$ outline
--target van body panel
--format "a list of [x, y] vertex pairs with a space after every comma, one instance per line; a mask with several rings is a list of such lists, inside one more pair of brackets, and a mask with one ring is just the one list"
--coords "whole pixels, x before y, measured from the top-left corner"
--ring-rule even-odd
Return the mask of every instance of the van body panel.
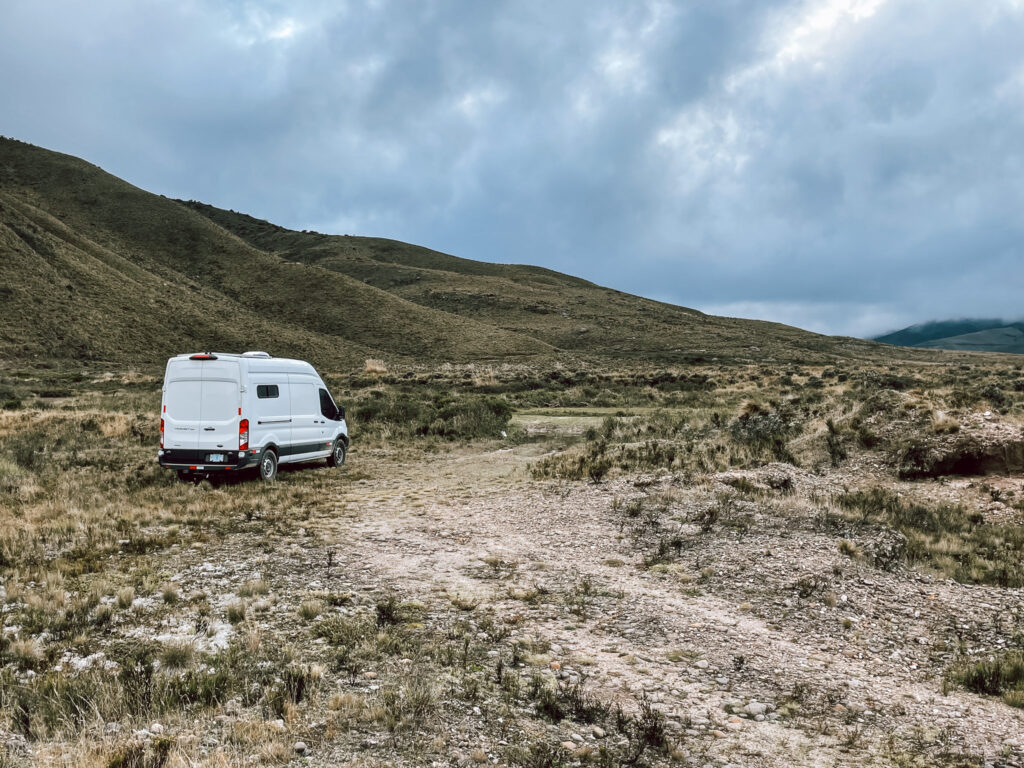
[[292, 443], [287, 454], [289, 460], [304, 460], [318, 456], [327, 456], [330, 452], [330, 446], [325, 445], [324, 429], [320, 423], [320, 413], [318, 387], [319, 379], [305, 374], [289, 374], [288, 378], [291, 397]]
[[291, 410], [290, 406], [291, 400], [287, 374], [267, 372], [250, 374], [247, 391], [252, 407], [250, 421], [250, 446], [260, 446], [273, 445], [278, 447], [290, 445], [292, 440]]

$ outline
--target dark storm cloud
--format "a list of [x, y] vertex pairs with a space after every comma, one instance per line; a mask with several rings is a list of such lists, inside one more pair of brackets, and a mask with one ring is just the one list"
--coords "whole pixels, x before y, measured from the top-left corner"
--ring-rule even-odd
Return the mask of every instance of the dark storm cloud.
[[291, 227], [396, 237], [472, 258], [543, 264], [633, 292], [713, 311], [777, 319], [824, 331], [863, 333], [937, 316], [1020, 314], [1024, 178], [1024, 7], [1018, 2], [874, 0], [663, 2], [258, 2], [46, 3], [12, 0], [0, 11], [1, 133], [84, 157], [149, 190], [242, 210]]

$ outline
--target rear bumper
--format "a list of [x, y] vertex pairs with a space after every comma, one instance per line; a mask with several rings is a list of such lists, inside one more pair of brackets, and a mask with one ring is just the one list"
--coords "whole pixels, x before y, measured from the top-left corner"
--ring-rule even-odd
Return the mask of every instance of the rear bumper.
[[158, 452], [158, 462], [161, 467], [170, 469], [200, 472], [235, 471], [256, 466], [259, 458], [258, 453], [251, 451], [224, 451], [224, 461], [209, 461], [212, 452], [208, 450], [197, 450], [171, 449]]

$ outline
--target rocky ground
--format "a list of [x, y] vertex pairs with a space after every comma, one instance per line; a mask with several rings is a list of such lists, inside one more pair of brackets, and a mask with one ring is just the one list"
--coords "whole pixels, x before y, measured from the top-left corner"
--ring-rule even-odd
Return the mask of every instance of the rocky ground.
[[[56, 665], [72, 674], [109, 669], [108, 648], [119, 642], [154, 642], [201, 659], [238, 648], [258, 666], [276, 658], [275, 684], [291, 685], [288, 670], [301, 669], [301, 688], [279, 707], [245, 694], [164, 716], [152, 723], [97, 722], [86, 726], [74, 744], [58, 738], [31, 742], [10, 731], [0, 765], [237, 765], [298, 763], [321, 766], [508, 764], [525, 766], [663, 764], [702, 766], [1024, 766], [1024, 711], [945, 683], [945, 674], [958, 659], [984, 659], [1024, 640], [1023, 590], [962, 584], [905, 564], [892, 554], [900, 535], [876, 525], [852, 525], [834, 499], [852, 488], [881, 484], [906, 498], [963, 504], [987, 519], [1019, 523], [1020, 511], [1009, 502], [1023, 489], [1018, 474], [898, 481], [880, 456], [862, 453], [835, 470], [805, 470], [782, 464], [696, 476], [684, 473], [612, 473], [604, 482], [536, 480], [529, 468], [553, 448], [547, 440], [453, 446], [355, 448], [345, 469], [285, 468], [272, 488], [248, 483], [176, 488], [176, 504], [222, 518], [220, 535], [185, 538], [153, 557], [162, 589], [104, 596], [103, 604], [124, 603], [104, 636], [85, 653], [68, 652]], [[357, 662], [339, 658], [339, 632], [359, 625]], [[545, 691], [558, 691], [565, 713], [547, 715]]]
[[[242, 629], [220, 618], [248, 583], [261, 579], [267, 587], [248, 607], [263, 643], [300, 643], [299, 653], [318, 659], [326, 641], [307, 639], [308, 623], [295, 613], [304, 600], [344, 594], [346, 599], [312, 621], [368, 610], [386, 592], [420, 604], [426, 625], [439, 628], [485, 616], [492, 632], [477, 632], [493, 657], [520, 642], [537, 651], [518, 661], [516, 673], [582, 684], [597, 698], [632, 711], [644, 700], [663, 713], [674, 756], [655, 757], [687, 765], [792, 766], [955, 764], [1017, 765], [1024, 759], [1024, 713], [997, 700], [943, 687], [943, 673], [958, 649], [978, 657], [1006, 647], [1023, 626], [1021, 591], [963, 585], [899, 566], [888, 572], [839, 550], [842, 532], [829, 525], [830, 496], [844, 488], [844, 476], [815, 475], [783, 465], [711, 476], [694, 483], [667, 474], [624, 476], [599, 484], [531, 481], [526, 467], [544, 449], [529, 445], [483, 450], [466, 448], [430, 453], [354, 452], [344, 472], [307, 468], [283, 473], [283, 485], [317, 479], [321, 501], [295, 512], [294, 524], [236, 533], [215, 544], [178, 548], [169, 555], [170, 580], [183, 594], [206, 593], [215, 617], [198, 637], [192, 619], [169, 615], [153, 600], [138, 603], [132, 636], [195, 642], [201, 651], [226, 647]], [[459, 701], [440, 692], [439, 721], [421, 751], [363, 728], [333, 734], [324, 705], [332, 693], [371, 697], [410, 660], [399, 658], [362, 671], [352, 680], [326, 672], [318, 701], [266, 727], [313, 765], [354, 764], [500, 762], [508, 745], [524, 738], [563, 745], [564, 759], [579, 762], [614, 734], [567, 719], [557, 724], [527, 719], [509, 733], [496, 724], [492, 701]], [[645, 564], [650, 523], [637, 526], [623, 510], [646, 506], [659, 514], [658, 529], [677, 532], [681, 543], [666, 563]], [[206, 732], [188, 734], [206, 755], [218, 753], [232, 724], [256, 717], [235, 703], [216, 716]], [[953, 480], [932, 489], [975, 505], [986, 502], [975, 481]], [[711, 504], [724, 510], [710, 526], [694, 523]], [[852, 543], [863, 553], [880, 544], [869, 535]], [[194, 489], [195, 494], [231, 494], [230, 487]], [[184, 721], [158, 724], [158, 731], [190, 728]], [[907, 482], [906, 493], [923, 491]]]

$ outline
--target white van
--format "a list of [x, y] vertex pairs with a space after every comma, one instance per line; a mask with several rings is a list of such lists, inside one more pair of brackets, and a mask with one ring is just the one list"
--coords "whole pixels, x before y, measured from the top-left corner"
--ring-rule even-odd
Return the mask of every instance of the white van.
[[256, 466], [263, 481], [275, 479], [278, 463], [301, 462], [325, 458], [330, 466], [343, 465], [349, 444], [344, 407], [338, 407], [314, 367], [303, 361], [272, 357], [263, 351], [240, 354], [205, 353], [185, 354], [168, 359], [163, 387], [158, 458], [161, 467], [177, 470], [182, 478], [205, 476], [213, 472], [237, 471]]

